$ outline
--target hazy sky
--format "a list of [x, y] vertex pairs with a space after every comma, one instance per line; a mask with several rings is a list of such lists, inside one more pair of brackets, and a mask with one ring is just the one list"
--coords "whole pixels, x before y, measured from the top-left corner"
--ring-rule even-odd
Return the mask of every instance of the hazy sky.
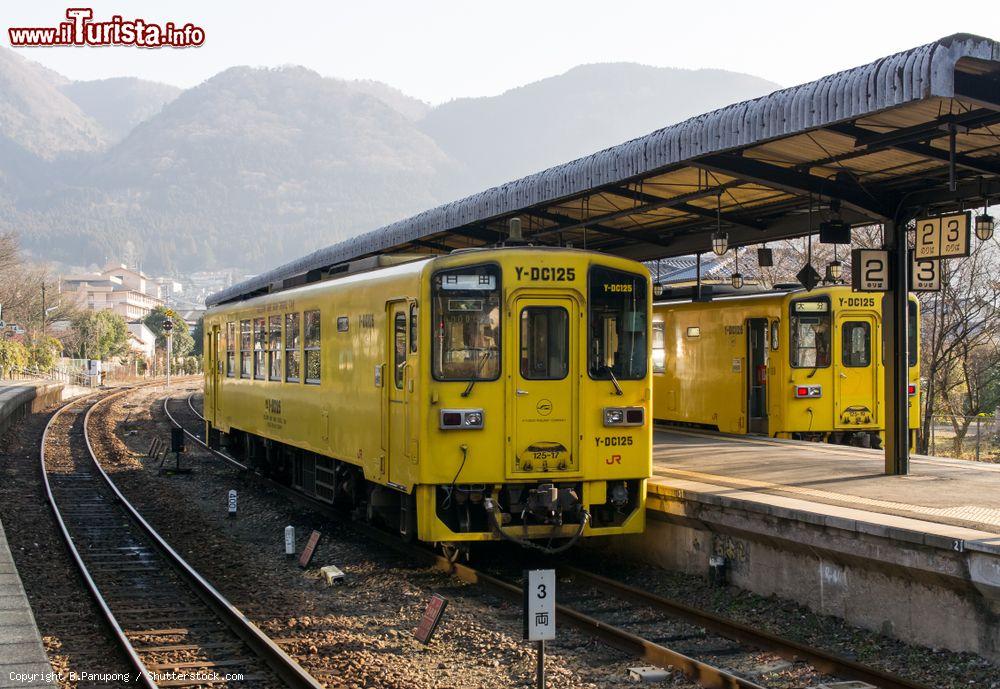
[[19, 53], [76, 80], [135, 75], [187, 87], [233, 65], [273, 66], [300, 63], [326, 76], [377, 79], [432, 103], [463, 96], [489, 95], [561, 72], [584, 62], [632, 61], [657, 66], [694, 68], [713, 67], [749, 73], [791, 86], [959, 31], [1000, 39], [1000, 12], [995, 1], [968, 0], [954, 5], [923, 2], [840, 1], [672, 2], [665, 0], [506, 0], [488, 3], [475, 0], [366, 0], [314, 2], [245, 0], [240, 2], [178, 0], [155, 2], [127, 0], [72, 3], [43, 0], [4, 1], [2, 44], [9, 47], [8, 26], [53, 26], [65, 17], [66, 6], [92, 6], [97, 20], [116, 14], [156, 22], [194, 23], [206, 29], [206, 45], [194, 49], [87, 48], [20, 48]]

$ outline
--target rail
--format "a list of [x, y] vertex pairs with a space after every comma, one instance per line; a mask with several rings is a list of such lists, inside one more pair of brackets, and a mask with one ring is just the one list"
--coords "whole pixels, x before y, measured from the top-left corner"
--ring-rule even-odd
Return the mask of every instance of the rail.
[[[89, 431], [91, 415], [99, 406], [136, 389], [129, 387], [102, 397], [89, 406], [84, 416], [83, 425], [84, 440], [91, 462], [119, 505], [181, 578], [269, 669], [288, 686], [294, 689], [318, 689], [322, 686], [247, 618], [178, 554], [152, 527], [126, 498], [102, 467], [92, 444]], [[97, 584], [73, 540], [53, 492], [46, 467], [45, 447], [52, 424], [69, 407], [91, 399], [101, 393], [94, 393], [62, 405], [49, 421], [43, 433], [40, 457], [46, 495], [74, 561], [84, 579], [89, 590], [130, 662], [139, 674], [142, 685], [150, 689], [157, 688], [149, 669], [142, 660]]]
[[[694, 623], [725, 638], [756, 648], [769, 650], [785, 658], [803, 660], [822, 673], [873, 683], [882, 689], [930, 689], [923, 685], [814, 647], [758, 630], [733, 620], [677, 602], [575, 567], [558, 565], [559, 570], [570, 574], [607, 593], [651, 607], [672, 617]], [[706, 689], [763, 689], [762, 685], [592, 617], [569, 606], [559, 604], [556, 614], [579, 630], [625, 652], [662, 667], [673, 666]], [[521, 603], [523, 593], [520, 586], [432, 552], [418, 545], [405, 543], [392, 534], [360, 522], [352, 522], [353, 526], [380, 543], [421, 561], [464, 582], [480, 585], [516, 603]], [[263, 479], [268, 486], [297, 501], [336, 519], [342, 519], [330, 506], [268, 479]], [[182, 426], [169, 411], [169, 395], [164, 400], [164, 410], [171, 423], [183, 429], [187, 435], [214, 455], [241, 468], [247, 467], [225, 453], [208, 447], [202, 439]], [[203, 418], [193, 405], [194, 392], [187, 396], [187, 405], [196, 416]]]

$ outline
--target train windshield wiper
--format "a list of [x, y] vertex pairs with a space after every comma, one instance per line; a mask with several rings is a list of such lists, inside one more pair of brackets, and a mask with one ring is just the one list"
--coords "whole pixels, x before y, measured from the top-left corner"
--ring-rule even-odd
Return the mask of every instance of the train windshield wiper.
[[465, 390], [460, 394], [464, 398], [470, 395], [475, 384], [478, 381], [485, 363], [491, 357], [492, 350], [488, 349], [484, 351], [478, 363], [474, 376], [469, 382], [469, 383]]
[[610, 379], [614, 386], [616, 393], [616, 395], [621, 396], [623, 395], [623, 391], [614, 373], [612, 368], [606, 365], [601, 367], [600, 371], [606, 371], [610, 378]]

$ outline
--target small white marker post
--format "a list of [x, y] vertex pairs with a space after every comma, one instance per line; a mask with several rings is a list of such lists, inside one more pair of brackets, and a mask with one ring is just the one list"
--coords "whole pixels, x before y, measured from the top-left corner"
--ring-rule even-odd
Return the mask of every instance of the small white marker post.
[[295, 530], [293, 526], [290, 525], [285, 527], [284, 534], [284, 541], [285, 555], [289, 558], [294, 557], [295, 551]]
[[545, 689], [546, 683], [544, 662], [546, 640], [555, 640], [556, 585], [555, 570], [526, 570], [524, 580], [524, 639], [538, 642], [536, 681], [537, 689]]
[[235, 518], [237, 513], [237, 490], [230, 490], [228, 493], [228, 517]]

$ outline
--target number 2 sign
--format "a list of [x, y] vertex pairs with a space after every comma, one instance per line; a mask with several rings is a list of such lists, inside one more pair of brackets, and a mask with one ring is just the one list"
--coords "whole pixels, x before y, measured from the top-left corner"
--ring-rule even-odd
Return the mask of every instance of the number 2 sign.
[[915, 246], [915, 260], [920, 261], [930, 259], [970, 256], [970, 241], [971, 211], [966, 211], [962, 213], [918, 219], [916, 223]]
[[852, 253], [852, 283], [854, 291], [871, 292], [884, 292], [890, 290], [888, 262], [888, 252], [884, 250], [866, 249], [854, 249]]

